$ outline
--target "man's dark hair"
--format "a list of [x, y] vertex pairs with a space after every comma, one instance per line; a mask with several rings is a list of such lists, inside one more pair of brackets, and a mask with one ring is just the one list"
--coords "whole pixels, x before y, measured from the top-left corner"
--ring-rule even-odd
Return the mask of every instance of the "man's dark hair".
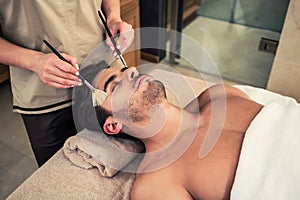
[[[105, 121], [107, 117], [112, 116], [112, 113], [103, 108], [104, 107], [98, 106], [94, 107], [92, 101], [92, 93], [89, 88], [84, 85], [74, 88], [73, 99], [74, 100], [73, 111], [74, 119], [78, 132], [85, 128], [95, 131], [100, 131], [102, 128]], [[100, 61], [102, 62], [96, 64], [90, 65], [82, 69], [79, 73], [91, 84], [92, 84], [97, 74], [102, 70], [106, 68], [111, 67], [104, 61]]]
[[[73, 98], [73, 115], [75, 124], [78, 132], [85, 128], [90, 130], [97, 131], [101, 131], [101, 129], [104, 133], [103, 126], [106, 120], [109, 116], [113, 116], [112, 113], [101, 106], [93, 106], [92, 99], [92, 93], [88, 87], [84, 85], [74, 88]], [[80, 73], [85, 79], [87, 81], [92, 84], [97, 74], [102, 70], [111, 67], [105, 61], [101, 61], [101, 62], [97, 64], [93, 64], [86, 67], [81, 70]], [[128, 139], [132, 139], [136, 140], [137, 139], [127, 134], [117, 134], [113, 137], [116, 137]]]

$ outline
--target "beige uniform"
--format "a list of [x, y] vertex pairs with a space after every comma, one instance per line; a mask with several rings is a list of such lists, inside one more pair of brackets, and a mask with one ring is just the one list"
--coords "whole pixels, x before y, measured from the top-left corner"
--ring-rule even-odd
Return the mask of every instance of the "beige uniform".
[[[79, 64], [93, 48], [103, 41], [103, 26], [96, 11], [101, 8], [102, 0], [7, 0], [0, 0], [0, 26], [3, 38], [13, 43], [26, 48], [48, 53], [50, 52], [49, 48], [43, 43], [43, 39], [48, 41], [60, 52], [66, 53], [77, 58]], [[25, 114], [37, 114], [51, 112], [71, 105], [72, 93], [72, 89], [58, 89], [47, 85], [42, 82], [36, 73], [28, 70], [10, 66], [10, 71], [13, 96], [13, 107], [14, 111]]]

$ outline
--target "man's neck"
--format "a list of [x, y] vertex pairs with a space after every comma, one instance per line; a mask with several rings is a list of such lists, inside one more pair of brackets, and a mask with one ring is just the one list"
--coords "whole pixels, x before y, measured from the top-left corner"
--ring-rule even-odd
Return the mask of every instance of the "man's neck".
[[149, 152], [155, 151], [161, 149], [172, 142], [177, 138], [198, 128], [199, 120], [199, 115], [192, 114], [167, 102], [164, 102], [161, 106], [160, 112], [165, 112], [157, 114], [157, 117], [162, 118], [165, 116], [164, 119], [165, 119], [163, 124], [157, 133], [150, 137], [146, 138], [140, 138], [144, 143], [146, 147], [146, 151]]

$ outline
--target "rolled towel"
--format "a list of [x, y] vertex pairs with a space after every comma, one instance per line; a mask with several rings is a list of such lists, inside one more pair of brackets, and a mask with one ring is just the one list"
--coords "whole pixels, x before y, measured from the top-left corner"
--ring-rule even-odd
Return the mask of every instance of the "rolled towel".
[[[144, 146], [140, 141], [128, 139], [118, 138], [108, 136], [101, 132], [97, 132], [84, 129], [78, 134], [67, 139], [64, 145], [63, 150], [66, 157], [75, 165], [82, 168], [86, 169], [97, 168], [101, 176], [112, 177], [122, 169], [128, 166], [128, 164], [136, 158], [140, 153], [144, 151]], [[134, 162], [136, 166], [132, 166], [126, 170], [131, 170], [130, 172], [137, 167], [136, 163]]]

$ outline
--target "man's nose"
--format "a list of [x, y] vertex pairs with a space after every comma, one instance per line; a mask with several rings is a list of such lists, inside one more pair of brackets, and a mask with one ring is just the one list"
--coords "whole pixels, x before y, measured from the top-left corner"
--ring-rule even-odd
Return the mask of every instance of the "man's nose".
[[138, 76], [139, 72], [137, 71], [136, 67], [131, 67], [127, 70], [126, 71], [126, 78], [127, 78], [129, 82], [133, 81], [136, 76]]

